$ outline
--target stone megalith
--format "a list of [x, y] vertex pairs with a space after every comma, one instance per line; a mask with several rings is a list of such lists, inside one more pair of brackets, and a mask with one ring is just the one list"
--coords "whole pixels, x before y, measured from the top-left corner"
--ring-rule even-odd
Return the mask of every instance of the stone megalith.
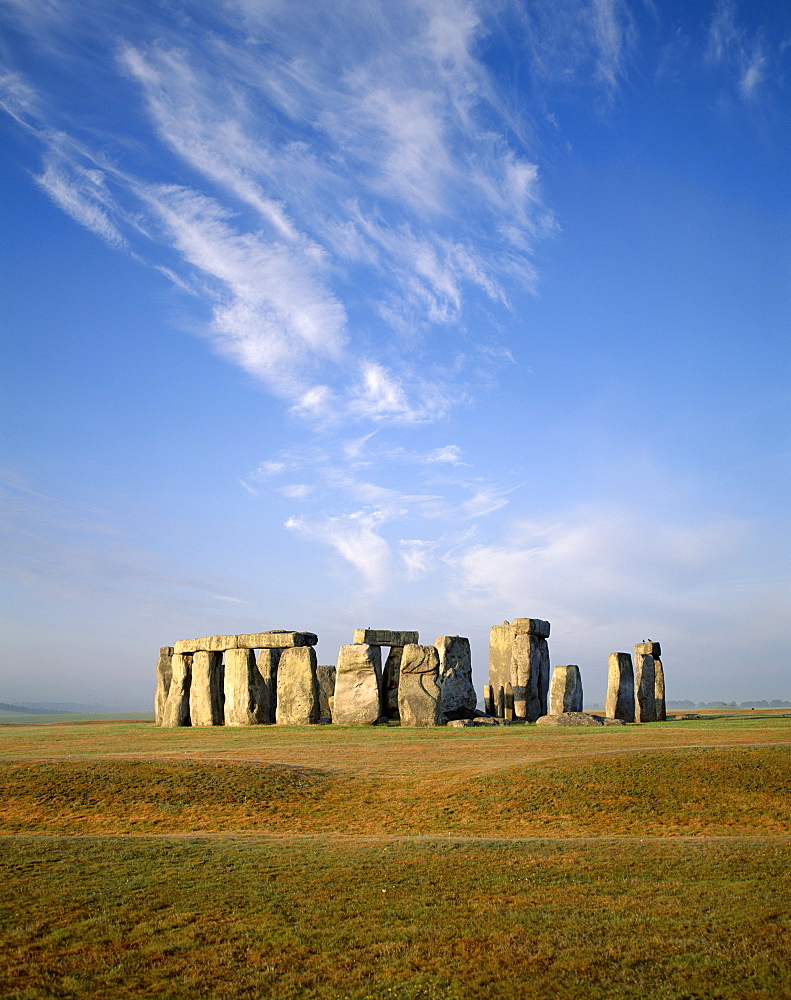
[[489, 684], [485, 684], [483, 688], [484, 708], [485, 713], [490, 716], [495, 716], [494, 692], [492, 686]]
[[222, 725], [224, 720], [223, 661], [223, 653], [217, 652], [198, 651], [193, 654], [192, 675], [190, 690], [190, 718], [192, 727], [204, 727]]
[[653, 656], [643, 653], [635, 653], [634, 665], [635, 711], [635, 722], [651, 722], [656, 721], [655, 683], [655, 669]]
[[469, 639], [461, 636], [441, 636], [436, 639], [435, 644], [439, 654], [440, 673], [439, 678], [442, 695], [442, 710], [446, 719], [471, 719], [474, 715], [477, 703], [477, 698], [472, 679], [471, 656]]
[[391, 646], [384, 666], [382, 686], [382, 704], [383, 714], [390, 720], [396, 721], [400, 718], [398, 706], [398, 692], [401, 662], [403, 653], [403, 646]]
[[171, 682], [173, 646], [160, 647], [156, 671], [157, 683], [154, 702], [155, 718], [155, 725], [161, 726], [166, 702]]
[[266, 682], [259, 671], [253, 649], [245, 648], [233, 648], [225, 651], [225, 665], [224, 684], [225, 702], [224, 709], [226, 726], [245, 726], [268, 723], [271, 719], [270, 710], [269, 691]]
[[538, 685], [539, 707], [540, 713], [544, 716], [548, 711], [548, 699], [551, 676], [551, 672], [549, 650], [547, 641], [545, 637], [540, 637], [539, 644], [539, 670]]
[[171, 660], [171, 680], [165, 705], [161, 725], [168, 728], [190, 725], [190, 696], [192, 661], [192, 654], [174, 654]]
[[614, 652], [609, 654], [608, 665], [608, 683], [605, 712], [607, 717], [618, 719], [630, 723], [635, 721], [635, 694], [634, 673], [631, 654], [623, 652]]
[[509, 681], [505, 686], [505, 690], [504, 719], [510, 722], [514, 722], [514, 694], [512, 685]]
[[382, 685], [381, 646], [366, 644], [352, 644], [340, 647], [337, 664], [334, 695], [333, 723], [338, 725], [355, 726], [374, 725], [382, 714]]
[[283, 652], [282, 648], [264, 648], [259, 651], [256, 667], [260, 680], [253, 678], [254, 689], [258, 706], [255, 713], [257, 721], [261, 723], [274, 724], [276, 717], [277, 693], [277, 679], [279, 662]]
[[332, 664], [326, 665], [319, 664], [317, 667], [317, 677], [319, 688], [320, 718], [331, 719], [333, 714], [330, 699], [334, 697], [334, 693], [336, 680], [336, 665]]
[[542, 715], [539, 693], [539, 683], [542, 661], [541, 637], [527, 633], [519, 633], [514, 636], [511, 645], [511, 684], [513, 688], [514, 714], [518, 719], [534, 722]]
[[417, 644], [406, 644], [404, 648], [401, 663], [398, 702], [401, 725], [409, 727], [425, 727], [442, 725], [445, 720], [442, 713], [441, 690], [439, 679], [439, 654], [436, 646], [425, 646]]
[[278, 668], [276, 723], [282, 725], [304, 725], [317, 723], [319, 718], [319, 692], [316, 655], [312, 646], [291, 647], [282, 653]]
[[[515, 715], [519, 718], [528, 718], [532, 721], [540, 715], [546, 713], [550, 674], [550, 664], [547, 640], [550, 633], [550, 623], [541, 619], [519, 618], [510, 622], [504, 621], [502, 625], [492, 627], [490, 634], [489, 661], [489, 683], [492, 688], [497, 713], [502, 717], [505, 701], [505, 685], [510, 682], [514, 688], [515, 704]], [[531, 636], [531, 658], [535, 656], [536, 664], [535, 687], [538, 709], [528, 709], [524, 691], [518, 690], [525, 687], [524, 678], [513, 677], [514, 644], [519, 636]], [[522, 667], [526, 670], [527, 666], [524, 660], [527, 645], [524, 640], [518, 655], [522, 662]]]
[[583, 713], [583, 692], [580, 671], [578, 665], [556, 665], [553, 671], [551, 681], [549, 715], [555, 716], [570, 713]]
[[652, 656], [654, 660], [656, 721], [666, 721], [665, 680], [663, 667], [661, 659], [661, 646], [659, 642], [648, 641], [635, 644], [635, 653], [644, 653]]

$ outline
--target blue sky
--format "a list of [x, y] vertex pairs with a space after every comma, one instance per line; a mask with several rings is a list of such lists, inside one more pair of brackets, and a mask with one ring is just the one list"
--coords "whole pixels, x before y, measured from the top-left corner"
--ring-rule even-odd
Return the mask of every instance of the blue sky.
[[331, 662], [356, 627], [418, 628], [424, 643], [454, 632], [471, 637], [477, 685], [485, 683], [489, 626], [520, 615], [550, 619], [552, 661], [580, 664], [588, 701], [603, 699], [607, 654], [649, 637], [663, 641], [669, 697], [701, 700], [791, 697], [785, 652], [788, 599], [788, 348], [791, 241], [790, 153], [791, 9], [777, 2], [609, 0], [412, 0], [408, 2], [238, 0], [146, 3], [135, 0], [0, 0], [2, 76], [3, 467], [5, 632], [1, 700], [86, 700], [142, 708], [150, 701], [157, 646], [199, 635], [294, 627], [319, 632], [319, 662]]

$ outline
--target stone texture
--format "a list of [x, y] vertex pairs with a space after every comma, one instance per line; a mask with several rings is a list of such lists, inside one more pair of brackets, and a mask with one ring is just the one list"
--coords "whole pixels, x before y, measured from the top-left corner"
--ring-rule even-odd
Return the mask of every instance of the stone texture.
[[506, 721], [514, 721], [514, 693], [512, 684], [510, 682], [505, 685], [504, 715], [503, 716]]
[[641, 723], [656, 721], [655, 684], [655, 673], [654, 660], [652, 656], [644, 653], [636, 653], [634, 660], [635, 717], [635, 722]]
[[666, 712], [665, 683], [663, 667], [661, 659], [654, 657], [655, 677], [655, 694], [656, 716], [657, 721], [666, 721], [667, 716]]
[[192, 654], [178, 654], [174, 652], [171, 661], [171, 680], [168, 693], [163, 712], [161, 726], [169, 727], [190, 726], [189, 708], [192, 664]]
[[160, 647], [156, 670], [157, 683], [154, 702], [155, 724], [161, 726], [171, 681], [173, 646]]
[[483, 690], [484, 704], [485, 710], [485, 714], [492, 717], [495, 716], [494, 694], [492, 686], [488, 684], [485, 684]]
[[514, 710], [516, 718], [533, 722], [542, 715], [539, 693], [539, 684], [542, 660], [541, 638], [526, 632], [514, 636], [511, 647], [512, 653], [510, 676], [514, 694]]
[[513, 684], [511, 676], [512, 643], [515, 634], [509, 622], [505, 621], [502, 625], [493, 626], [490, 631], [489, 658], [489, 683], [493, 691], [494, 706], [496, 715], [499, 709], [499, 693], [510, 680]]
[[[276, 723], [283, 725], [301, 725], [317, 723], [319, 718], [319, 693], [316, 655], [312, 646], [291, 647], [283, 651], [278, 668], [278, 681]], [[335, 702], [335, 714], [339, 707]]]
[[[276, 719], [278, 666], [283, 650], [275, 648], [261, 648], [257, 658], [257, 670], [266, 693], [258, 694], [257, 699], [258, 706], [255, 714], [258, 722], [268, 724], [274, 724]], [[255, 687], [258, 692], [258, 680], [254, 678]]]
[[400, 676], [400, 669], [403, 652], [403, 646], [391, 646], [384, 666], [382, 686], [382, 706], [384, 713], [389, 720], [397, 721], [400, 717], [398, 707], [398, 691]]
[[634, 649], [635, 653], [641, 653], [649, 655], [655, 658], [661, 657], [661, 646], [659, 642], [647, 641], [635, 644]]
[[355, 726], [374, 725], [381, 716], [382, 684], [381, 647], [369, 644], [353, 644], [340, 647], [338, 658], [334, 696], [333, 724]]
[[605, 708], [605, 712], [608, 717], [622, 720], [630, 723], [635, 721], [635, 696], [633, 664], [631, 655], [624, 652], [614, 652], [609, 655], [608, 662], [608, 684]]
[[568, 712], [557, 714], [550, 714], [539, 718], [535, 723], [539, 726], [601, 726], [605, 724], [602, 718], [588, 713], [580, 712]]
[[313, 646], [318, 642], [318, 638], [314, 633], [273, 630], [260, 633], [203, 637], [189, 640], [180, 640], [174, 644], [174, 653], [192, 653], [200, 651], [222, 652], [226, 650], [238, 648], [256, 649], [265, 648], [288, 648], [298, 646]]
[[559, 665], [554, 668], [551, 679], [549, 715], [554, 716], [570, 713], [580, 713], [583, 709], [583, 691], [580, 671], [578, 665]]
[[193, 654], [192, 675], [190, 690], [190, 718], [192, 727], [205, 727], [222, 725], [224, 720], [223, 661], [223, 653], [217, 652], [199, 651]]
[[424, 646], [416, 644], [405, 644], [401, 664], [398, 701], [401, 726], [416, 727], [436, 726], [443, 724], [444, 720], [442, 713], [441, 692], [439, 681], [439, 653], [435, 646]]
[[262, 676], [257, 666], [254, 650], [244, 648], [236, 648], [225, 651], [225, 662], [224, 685], [225, 702], [224, 709], [226, 726], [245, 726], [269, 723], [271, 718], [270, 690], [266, 680]]
[[500, 720], [496, 718], [486, 716], [488, 717], [477, 717], [472, 720], [474, 726], [495, 726], [499, 725]]
[[334, 698], [334, 694], [336, 678], [336, 665], [333, 664], [327, 665], [318, 664], [317, 669], [317, 677], [319, 689], [320, 719], [332, 719], [332, 710], [329, 699]]
[[545, 638], [540, 638], [539, 643], [539, 669], [538, 688], [540, 712], [542, 715], [546, 715], [548, 711], [548, 698], [551, 676], [551, 672], [549, 650], [547, 642]]
[[454, 719], [471, 718], [477, 705], [477, 695], [474, 688], [472, 677], [471, 656], [469, 639], [461, 636], [441, 636], [434, 641], [438, 651], [440, 668], [439, 680], [442, 693], [442, 710], [446, 719]]
[[408, 644], [417, 644], [419, 640], [418, 631], [399, 631], [368, 629], [355, 629], [353, 643], [381, 646], [404, 646]]
[[550, 623], [542, 620], [526, 618], [520, 618], [512, 620], [511, 625], [515, 634], [531, 634], [546, 639], [550, 636]]
[[457, 728], [473, 727], [475, 723], [474, 719], [464, 718], [460, 718], [458, 719], [452, 719], [447, 721], [447, 726]]

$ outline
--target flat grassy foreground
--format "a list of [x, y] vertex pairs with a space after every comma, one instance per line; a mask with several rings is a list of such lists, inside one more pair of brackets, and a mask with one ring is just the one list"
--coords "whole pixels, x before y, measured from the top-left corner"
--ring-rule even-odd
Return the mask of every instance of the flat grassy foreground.
[[0, 997], [322, 998], [766, 998], [791, 997], [791, 719], [774, 719], [755, 716], [600, 729], [550, 730], [528, 727], [464, 730], [341, 729], [336, 727], [158, 730], [147, 723], [0, 727]]

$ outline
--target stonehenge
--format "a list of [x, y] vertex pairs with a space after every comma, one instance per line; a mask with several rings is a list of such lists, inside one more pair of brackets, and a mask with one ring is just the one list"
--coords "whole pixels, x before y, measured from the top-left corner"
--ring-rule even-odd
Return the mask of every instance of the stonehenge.
[[321, 722], [349, 726], [396, 724], [407, 727], [539, 724], [543, 725], [622, 725], [666, 720], [665, 683], [660, 644], [649, 639], [634, 645], [634, 654], [619, 652], [609, 654], [605, 717], [584, 712], [581, 670], [577, 664], [550, 666], [548, 642], [550, 623], [542, 619], [518, 618], [491, 627], [488, 683], [483, 686], [483, 712], [477, 708], [469, 638], [457, 635], [440, 635], [433, 645], [420, 645], [417, 630], [354, 629], [352, 644], [340, 647], [336, 664], [317, 665], [315, 648], [319, 637], [313, 632], [282, 630], [181, 640], [160, 648], [156, 665], [155, 724], [164, 728], [273, 725], [311, 725]]

